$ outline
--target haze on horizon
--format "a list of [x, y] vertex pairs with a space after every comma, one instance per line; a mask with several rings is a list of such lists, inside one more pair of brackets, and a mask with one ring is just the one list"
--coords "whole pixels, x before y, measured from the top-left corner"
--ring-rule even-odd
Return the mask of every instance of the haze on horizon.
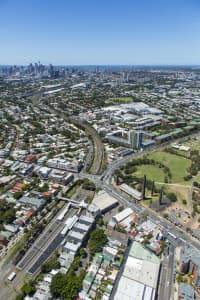
[[166, 1], [154, 0], [103, 0], [99, 1], [85, 0], [61, 0], [57, 1], [51, 0], [0, 0], [0, 64], [27, 64], [31, 62], [40, 61], [45, 64], [66, 65], [129, 65], [200, 65], [200, 40], [199, 36], [200, 28], [200, 0], [170, 0]]

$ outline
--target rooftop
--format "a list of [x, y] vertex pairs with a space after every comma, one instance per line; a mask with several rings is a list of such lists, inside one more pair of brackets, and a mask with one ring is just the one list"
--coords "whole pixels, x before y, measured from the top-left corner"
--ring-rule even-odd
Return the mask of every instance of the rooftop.
[[101, 191], [96, 195], [95, 196], [92, 202], [94, 204], [102, 211], [103, 211], [109, 208], [118, 203], [118, 202], [115, 198], [111, 196], [107, 193], [103, 191]]
[[149, 261], [139, 259], [129, 256], [126, 263], [124, 270], [123, 275], [124, 276], [130, 279], [141, 283], [155, 289], [157, 285], [158, 274], [159, 270], [159, 264]]
[[134, 241], [131, 247], [129, 255], [132, 257], [143, 260], [158, 264], [160, 264], [160, 259], [154, 254], [148, 250], [143, 247], [139, 242]]

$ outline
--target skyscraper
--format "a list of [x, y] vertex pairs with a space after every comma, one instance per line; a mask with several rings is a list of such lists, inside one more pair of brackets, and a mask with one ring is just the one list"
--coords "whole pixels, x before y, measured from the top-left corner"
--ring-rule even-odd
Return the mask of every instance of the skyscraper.
[[138, 149], [140, 149], [142, 146], [142, 139], [143, 135], [142, 131], [133, 131], [133, 130], [129, 132], [129, 140], [131, 147]]
[[134, 148], [139, 149], [142, 147], [142, 134], [143, 136], [142, 131], [135, 131], [134, 142]]

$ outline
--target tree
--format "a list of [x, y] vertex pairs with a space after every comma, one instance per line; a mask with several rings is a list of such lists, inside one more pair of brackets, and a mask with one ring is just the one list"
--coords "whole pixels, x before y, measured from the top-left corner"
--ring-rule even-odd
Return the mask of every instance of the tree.
[[33, 282], [31, 281], [26, 283], [25, 283], [21, 290], [22, 290], [22, 292], [26, 295], [30, 295], [30, 296], [34, 294], [36, 290], [36, 288]]
[[22, 294], [20, 294], [16, 296], [16, 300], [23, 300], [24, 299], [24, 295]]
[[47, 192], [49, 189], [49, 187], [47, 183], [43, 183], [45, 184], [43, 186], [38, 188], [38, 191], [41, 192]]
[[53, 269], [59, 269], [61, 265], [60, 266], [60, 262], [57, 260], [58, 259], [54, 257], [48, 261], [44, 264], [42, 265], [41, 269], [43, 273], [47, 273], [51, 271]]
[[124, 210], [124, 206], [119, 206], [118, 211], [119, 212], [123, 211]]
[[53, 295], [53, 296], [58, 297], [61, 295], [62, 291], [64, 288], [66, 284], [66, 275], [59, 272], [58, 274], [57, 272], [57, 274], [53, 276], [50, 287], [50, 290]]
[[24, 194], [21, 192], [15, 192], [14, 194], [14, 198], [17, 199], [18, 199]]
[[90, 238], [88, 242], [89, 251], [93, 254], [96, 252], [102, 251], [101, 250], [102, 248], [107, 241], [107, 237], [104, 232], [104, 230], [98, 228], [94, 230], [93, 231], [90, 235]]
[[164, 183], [168, 183], [168, 176], [164, 176]]
[[101, 217], [100, 216], [97, 222], [97, 223], [99, 226], [103, 226], [104, 224], [103, 218]]
[[176, 202], [177, 201], [177, 197], [175, 193], [168, 193], [167, 196], [172, 202]]
[[85, 270], [81, 269], [78, 275], [70, 270], [67, 274], [57, 273], [57, 274], [53, 276], [52, 281], [50, 286], [50, 290], [53, 295], [54, 298], [60, 297], [64, 300], [72, 300], [76, 298], [82, 284], [82, 282], [85, 276]]
[[7, 223], [11, 223], [15, 218], [15, 216], [16, 212], [14, 208], [11, 208], [7, 210], [4, 214], [4, 221]]
[[85, 258], [87, 255], [87, 254], [84, 248], [81, 248], [79, 252], [81, 257]]
[[15, 216], [16, 212], [14, 208], [14, 204], [13, 203], [9, 203], [3, 200], [0, 200], [0, 224], [7, 223], [11, 223], [15, 218]]
[[67, 280], [66, 284], [61, 293], [62, 299], [66, 300], [75, 299], [77, 295], [79, 288], [80, 290], [81, 284], [83, 282], [81, 282], [79, 277], [75, 277], [67, 276]]

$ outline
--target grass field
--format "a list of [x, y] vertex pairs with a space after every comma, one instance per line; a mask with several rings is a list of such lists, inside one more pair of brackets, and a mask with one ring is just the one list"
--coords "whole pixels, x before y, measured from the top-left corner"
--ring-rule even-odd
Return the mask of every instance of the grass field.
[[177, 149], [173, 149], [177, 152], [177, 154], [181, 156], [185, 156], [189, 158], [190, 156], [190, 151], [193, 150], [198, 150], [200, 153], [200, 141], [193, 139], [188, 141], [187, 141], [183, 143], [181, 143], [182, 146], [186, 146], [191, 148], [190, 149], [189, 151], [185, 151]]
[[79, 184], [75, 184], [66, 194], [66, 198], [67, 197], [71, 198], [76, 192], [80, 187], [80, 185]]
[[112, 102], [113, 101], [124, 103], [128, 103], [133, 102], [132, 97], [121, 97], [117, 98], [111, 98]]
[[157, 167], [158, 166], [150, 165], [139, 165], [141, 166], [137, 166], [137, 171], [133, 173], [133, 177], [134, 176], [141, 178], [145, 175], [144, 174], [147, 176], [148, 180], [151, 180], [164, 182], [164, 177], [165, 175], [162, 169]]
[[[200, 151], [200, 141], [195, 139], [192, 139], [187, 141], [183, 143], [180, 144], [186, 146], [191, 147], [191, 150], [196, 150]], [[189, 155], [189, 150], [188, 153]]]
[[[170, 170], [172, 175], [171, 182], [174, 183], [184, 183], [184, 176], [188, 175], [187, 174], [187, 168], [191, 165], [191, 161], [188, 159], [172, 154], [160, 151], [156, 151], [148, 155], [148, 158], [153, 159], [162, 163], [168, 167], [169, 167]], [[160, 170], [159, 168], [156, 169]], [[189, 184], [189, 182], [186, 183]]]
[[[176, 150], [178, 154], [186, 156], [189, 158], [190, 156], [190, 151], [192, 150], [196, 150], [200, 152], [200, 140], [196, 139], [193, 139], [189, 140], [183, 143], [181, 143], [181, 145], [190, 147], [190, 150], [188, 151], [186, 151]], [[196, 181], [200, 183], [200, 173], [199, 171], [197, 175], [194, 179], [193, 177], [194, 181]], [[189, 182], [191, 182], [190, 180]]]
[[[164, 183], [164, 179], [167, 174], [165, 174], [163, 168], [159, 168], [159, 165], [137, 165], [137, 171], [132, 174], [132, 176], [136, 176], [138, 178], [142, 178], [145, 174], [148, 180], [155, 180], [155, 185], [158, 189], [162, 185], [164, 185], [164, 189], [166, 193], [175, 193], [177, 197], [178, 201], [178, 205], [182, 206], [186, 209], [190, 210], [191, 184], [193, 180], [200, 183], [200, 171], [197, 176], [188, 181], [184, 180], [184, 176], [188, 175], [187, 169], [191, 166], [191, 160], [188, 158], [163, 151], [154, 151], [156, 152], [148, 153], [147, 157], [161, 163], [165, 166], [169, 168], [171, 175], [169, 183]], [[159, 195], [151, 198], [150, 191], [147, 191], [148, 195], [147, 196], [148, 199], [144, 201], [143, 205], [149, 205], [149, 203], [158, 199]], [[200, 143], [194, 140], [193, 145], [187, 145], [191, 147], [191, 149], [200, 150]], [[187, 204], [183, 204], [183, 200], [187, 200]]]

